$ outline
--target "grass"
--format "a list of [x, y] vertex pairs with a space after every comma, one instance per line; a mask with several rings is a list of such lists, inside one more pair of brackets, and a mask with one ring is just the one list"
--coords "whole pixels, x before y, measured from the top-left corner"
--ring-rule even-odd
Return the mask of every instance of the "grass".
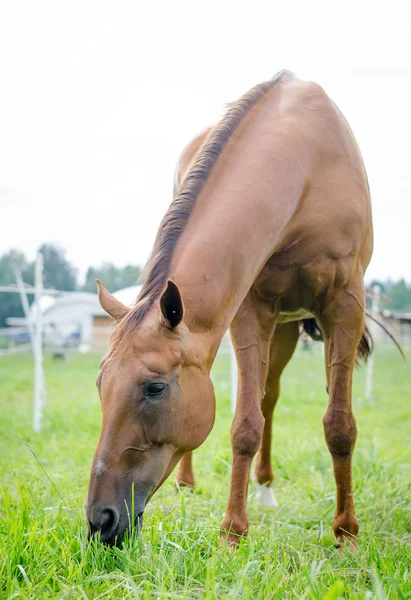
[[257, 507], [250, 487], [249, 511], [250, 535], [235, 553], [219, 546], [218, 533], [227, 498], [231, 461], [228, 356], [218, 358], [214, 371], [218, 409], [217, 423], [210, 437], [195, 455], [197, 492], [177, 491], [171, 478], [154, 497], [146, 511], [143, 535], [126, 542], [121, 549], [109, 549], [87, 540], [83, 508], [90, 466], [100, 427], [100, 407], [94, 384], [99, 359], [97, 355], [71, 356], [64, 362], [45, 360], [48, 395], [43, 431], [37, 435], [31, 431], [32, 370], [31, 357], [19, 355], [0, 359], [0, 598], [60, 598], [190, 599], [235, 598], [262, 600], [274, 598], [355, 599], [411, 598], [411, 378], [409, 368], [391, 348], [381, 348], [375, 359], [375, 400], [363, 400], [365, 370], [355, 372], [354, 403], [359, 433], [354, 468], [356, 511], [361, 524], [359, 553], [346, 552], [338, 558], [331, 528], [335, 495], [330, 457], [324, 441], [321, 421], [327, 402], [321, 349], [318, 345], [312, 354], [298, 350], [283, 379], [282, 396], [275, 416], [273, 457], [276, 476], [276, 494], [281, 506], [277, 511]]

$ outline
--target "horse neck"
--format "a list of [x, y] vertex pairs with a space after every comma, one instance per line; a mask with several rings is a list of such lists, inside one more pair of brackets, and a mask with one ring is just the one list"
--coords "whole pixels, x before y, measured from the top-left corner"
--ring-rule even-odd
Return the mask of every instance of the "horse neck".
[[[236, 151], [235, 146], [223, 154], [198, 198], [193, 211], [174, 253], [170, 268], [170, 277], [180, 287], [185, 307], [185, 321], [190, 330], [206, 330], [214, 350], [217, 347], [241, 303], [270, 256], [282, 243], [287, 226], [296, 209], [304, 187], [305, 171], [300, 149], [297, 162], [295, 150], [283, 143], [278, 157], [271, 147], [267, 147], [267, 138], [273, 140], [256, 126], [248, 144], [241, 143], [241, 151]], [[259, 163], [255, 162], [254, 156], [259, 156]]]

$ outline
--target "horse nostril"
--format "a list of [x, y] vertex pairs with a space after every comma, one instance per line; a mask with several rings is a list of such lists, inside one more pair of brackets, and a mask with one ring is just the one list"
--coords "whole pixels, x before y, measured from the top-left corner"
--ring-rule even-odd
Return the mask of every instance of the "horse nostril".
[[104, 509], [101, 514], [101, 521], [100, 525], [101, 533], [102, 538], [108, 538], [112, 536], [117, 527], [119, 520], [119, 516], [118, 511], [113, 505]]
[[115, 519], [114, 513], [112, 509], [106, 509], [102, 512], [101, 523], [101, 530], [104, 531], [107, 529], [111, 529]]
[[90, 535], [93, 535], [99, 531], [101, 532], [101, 541], [104, 542], [114, 537], [119, 521], [119, 512], [115, 506], [108, 506], [101, 509], [94, 510], [93, 514], [93, 518], [89, 523], [89, 527]]

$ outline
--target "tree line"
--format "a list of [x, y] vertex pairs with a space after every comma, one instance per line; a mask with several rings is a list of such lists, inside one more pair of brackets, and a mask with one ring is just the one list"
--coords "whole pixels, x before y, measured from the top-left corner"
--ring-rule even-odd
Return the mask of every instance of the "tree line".
[[[130, 264], [119, 268], [114, 264], [105, 262], [98, 266], [90, 266], [86, 273], [86, 277], [84, 282], [79, 281], [78, 269], [66, 258], [66, 251], [61, 247], [55, 244], [43, 244], [39, 250], [43, 256], [44, 269], [43, 274], [43, 283], [45, 288], [69, 292], [78, 291], [96, 292], [96, 278], [100, 278], [111, 292], [136, 284], [141, 272], [140, 266]], [[0, 256], [0, 285], [16, 284], [15, 271], [16, 267], [20, 270], [25, 283], [34, 285], [35, 261], [28, 261], [25, 255], [18, 250], [13, 249]], [[6, 326], [5, 319], [9, 317], [24, 317], [19, 294], [0, 292], [0, 327]], [[29, 295], [30, 305], [33, 300], [33, 295]]]
[[[58, 245], [52, 244], [44, 244], [40, 247], [40, 251], [43, 255], [44, 267], [43, 279], [45, 288], [54, 289], [62, 291], [79, 291], [96, 292], [96, 278], [100, 278], [111, 292], [136, 284], [141, 272], [140, 266], [129, 264], [122, 267], [118, 267], [111, 263], [104, 263], [98, 266], [90, 266], [87, 271], [85, 281], [80, 284], [77, 269], [66, 257], [66, 251]], [[29, 284], [34, 285], [34, 271], [35, 263], [28, 261], [22, 252], [13, 249], [0, 256], [0, 285], [16, 283], [14, 270], [16, 266], [20, 269], [24, 281]], [[373, 281], [371, 285], [379, 284], [383, 295], [382, 304], [383, 309], [403, 311], [411, 311], [411, 286], [403, 278], [398, 281]], [[6, 317], [22, 317], [23, 315], [19, 294], [13, 294], [0, 292], [0, 327], [4, 327]], [[33, 302], [33, 296], [29, 294], [29, 302]]]
[[411, 284], [408, 284], [403, 278], [397, 281], [387, 280], [378, 281], [376, 280], [372, 282], [371, 287], [375, 285], [380, 286], [382, 296], [381, 301], [381, 309], [384, 310], [411, 312]]

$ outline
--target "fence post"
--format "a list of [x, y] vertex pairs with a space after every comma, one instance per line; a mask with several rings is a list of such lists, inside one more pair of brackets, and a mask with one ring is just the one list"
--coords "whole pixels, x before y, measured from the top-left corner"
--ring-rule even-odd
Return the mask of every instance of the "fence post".
[[29, 332], [31, 345], [34, 353], [34, 343], [35, 345], [34, 336], [34, 329], [30, 311], [28, 299], [25, 286], [22, 277], [20, 269], [16, 264], [14, 270], [17, 285], [19, 289], [19, 292], [23, 309], [26, 319]]
[[36, 308], [34, 340], [33, 348], [34, 354], [34, 391], [33, 414], [33, 429], [38, 433], [41, 429], [41, 413], [44, 402], [45, 392], [43, 366], [43, 322], [41, 307], [41, 299], [43, 291], [43, 255], [39, 252], [37, 256], [35, 268], [35, 298]]
[[[374, 359], [374, 352], [372, 352], [368, 360], [366, 376], [366, 383], [365, 396], [369, 401], [372, 397], [373, 385]], [[371, 312], [374, 317], [378, 316], [379, 312], [380, 304], [381, 289], [379, 285], [374, 285], [372, 288], [372, 301]], [[374, 322], [370, 322], [370, 329], [375, 341], [376, 331], [376, 327]]]

